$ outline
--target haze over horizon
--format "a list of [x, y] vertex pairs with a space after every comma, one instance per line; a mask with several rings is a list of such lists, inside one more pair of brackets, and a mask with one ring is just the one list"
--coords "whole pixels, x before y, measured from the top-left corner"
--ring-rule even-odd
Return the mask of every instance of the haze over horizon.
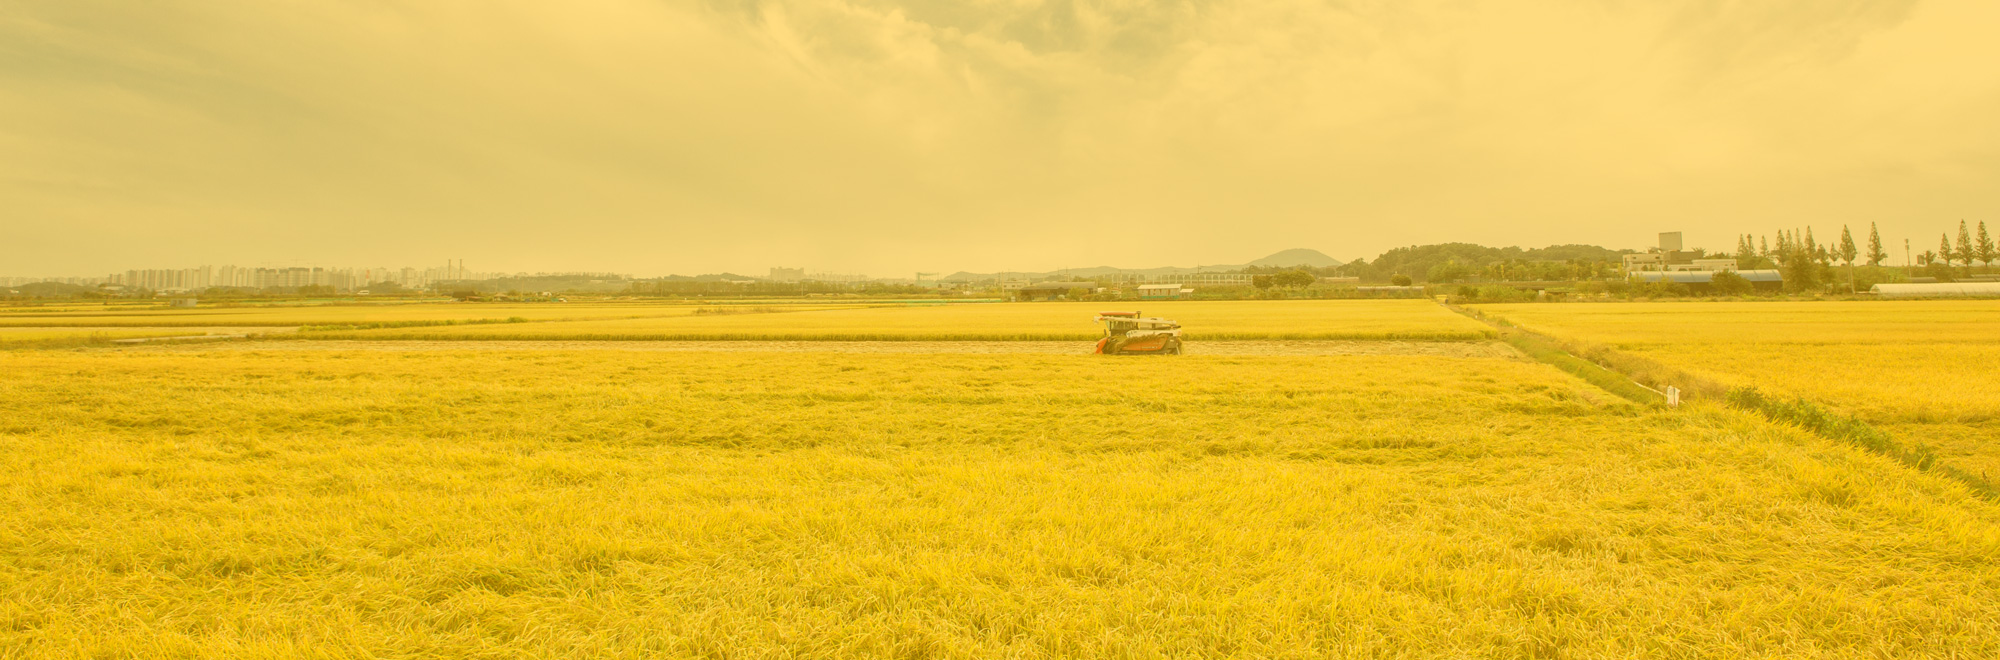
[[463, 257], [474, 270], [761, 274], [768, 265], [901, 277], [915, 271], [1013, 271], [1238, 263], [1299, 246], [1348, 260], [1411, 244], [1650, 246], [1657, 231], [1685, 231], [1690, 245], [1728, 250], [1737, 234], [1811, 225], [1823, 238], [1876, 221], [1899, 262], [1902, 237], [1924, 251], [1961, 220], [2000, 222], [2000, 39], [2000, 4], [1978, 1], [1707, 2], [1674, 8], [1619, 0], [1527, 2], [914, 2], [897, 0], [353, 2], [110, 3], [99, 0], [20, 0], [0, 14], [0, 275], [86, 275], [115, 269], [290, 262], [403, 267]]

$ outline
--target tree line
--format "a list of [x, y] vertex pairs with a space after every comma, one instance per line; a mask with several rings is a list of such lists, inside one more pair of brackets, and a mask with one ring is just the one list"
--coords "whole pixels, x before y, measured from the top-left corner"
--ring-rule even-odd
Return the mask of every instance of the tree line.
[[[1871, 222], [1865, 246], [1856, 242], [1849, 227], [1844, 224], [1837, 242], [1825, 243], [1816, 240], [1810, 228], [1777, 231], [1775, 243], [1769, 236], [1740, 235], [1735, 256], [1739, 269], [1777, 268], [1782, 270], [1788, 287], [1797, 290], [1818, 289], [1828, 280], [1829, 269], [1838, 264], [1845, 268], [1850, 289], [1857, 288], [1856, 268], [1862, 265], [1882, 269], [1889, 258], [1876, 224]], [[1984, 222], [1978, 222], [1976, 231], [1965, 221], [1961, 221], [1955, 246], [1949, 233], [1942, 234], [1939, 249], [1914, 255], [1917, 266], [1924, 268], [1924, 273], [1946, 282], [1955, 275], [1954, 264], [1968, 269], [1976, 263], [1991, 264], [2000, 254]]]

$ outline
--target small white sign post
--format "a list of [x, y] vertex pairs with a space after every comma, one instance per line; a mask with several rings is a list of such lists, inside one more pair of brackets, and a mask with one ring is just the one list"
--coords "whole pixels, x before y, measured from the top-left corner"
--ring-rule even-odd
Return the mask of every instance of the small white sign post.
[[1669, 407], [1677, 407], [1681, 404], [1680, 397], [1681, 392], [1677, 387], [1671, 386], [1667, 386], [1665, 391], [1666, 397], [1666, 402]]

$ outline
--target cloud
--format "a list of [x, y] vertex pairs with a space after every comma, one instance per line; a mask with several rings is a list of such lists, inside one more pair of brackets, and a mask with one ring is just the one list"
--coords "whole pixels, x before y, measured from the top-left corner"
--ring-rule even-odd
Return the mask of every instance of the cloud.
[[748, 270], [779, 262], [863, 272], [1236, 260], [1303, 244], [1351, 257], [1422, 241], [1638, 243], [1658, 229], [1682, 229], [1725, 246], [1736, 233], [1806, 223], [1884, 223], [1885, 231], [1925, 234], [1933, 224], [1993, 211], [2000, 136], [1987, 120], [2000, 105], [1999, 47], [1980, 33], [2000, 12], [1982, 2], [1754, 2], [1210, 1], [580, 0], [573, 2], [222, 2], [187, 5], [32, 0], [0, 14], [0, 199], [19, 218], [0, 260], [31, 273], [286, 259], [395, 265], [462, 256], [505, 269]]

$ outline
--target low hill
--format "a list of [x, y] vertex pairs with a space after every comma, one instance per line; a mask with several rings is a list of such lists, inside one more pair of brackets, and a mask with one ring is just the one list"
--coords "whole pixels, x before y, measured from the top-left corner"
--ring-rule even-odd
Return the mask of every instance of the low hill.
[[1245, 264], [1200, 265], [1191, 267], [1124, 268], [1105, 266], [1066, 269], [1057, 271], [1036, 272], [976, 273], [962, 271], [943, 277], [940, 281], [950, 282], [957, 281], [965, 282], [995, 279], [1003, 275], [1009, 279], [1023, 279], [1031, 281], [1126, 276], [1146, 276], [1169, 275], [1205, 272], [1240, 272], [1247, 268], [1258, 267], [1265, 268], [1303, 266], [1314, 268], [1336, 267], [1344, 263], [1316, 250], [1297, 248], [1282, 251]]
[[1304, 266], [1312, 268], [1319, 268], [1340, 266], [1343, 262], [1316, 250], [1303, 248], [1294, 248], [1285, 250], [1248, 263], [1247, 266], [1274, 267]]

